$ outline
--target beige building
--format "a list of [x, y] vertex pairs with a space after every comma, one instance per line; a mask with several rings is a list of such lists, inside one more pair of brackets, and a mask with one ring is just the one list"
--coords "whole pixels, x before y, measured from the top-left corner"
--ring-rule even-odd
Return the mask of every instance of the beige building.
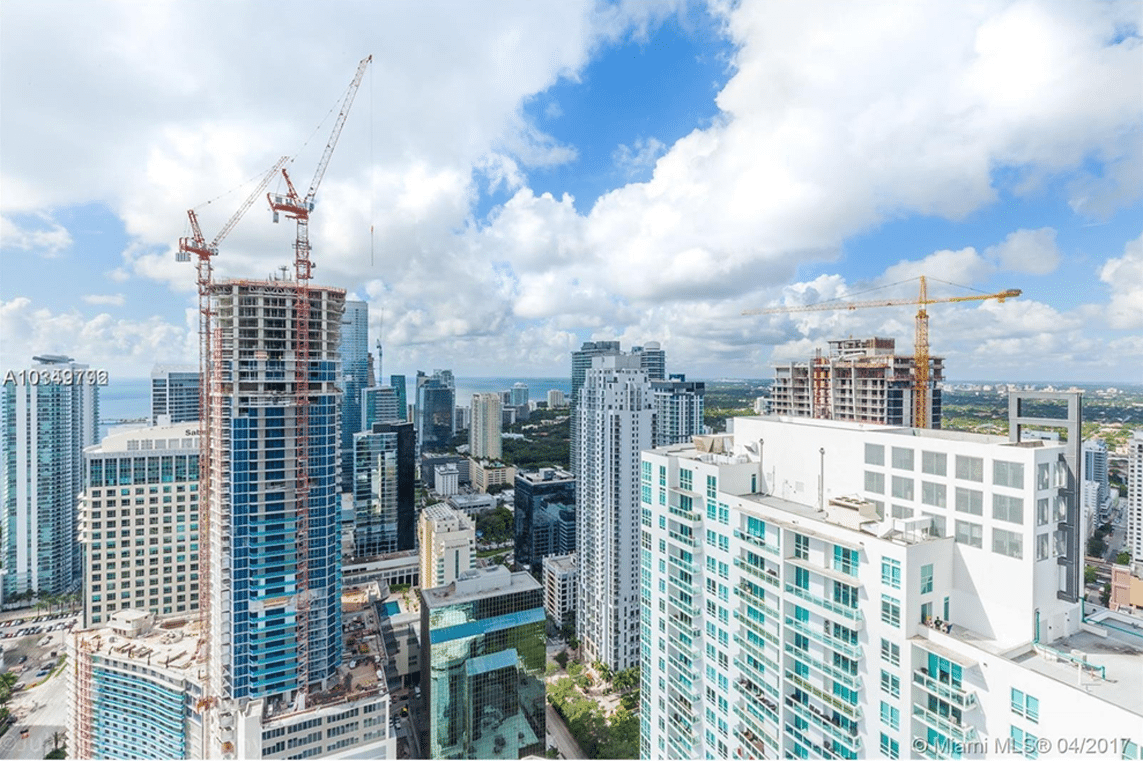
[[498, 459], [502, 454], [501, 425], [501, 399], [498, 393], [479, 393], [473, 395], [471, 409], [471, 422], [469, 430], [470, 452], [473, 458], [484, 459]]
[[548, 616], [558, 624], [574, 619], [577, 601], [578, 567], [575, 553], [565, 555], [551, 556], [543, 559], [544, 606]]
[[516, 472], [515, 468], [498, 461], [482, 461], [473, 459], [470, 467], [471, 479], [473, 487], [486, 494], [489, 488], [504, 485], [510, 485], [514, 484]]
[[83, 546], [84, 594], [84, 624], [91, 627], [108, 621], [114, 613], [128, 608], [148, 611], [159, 616], [185, 615], [198, 609], [199, 574], [198, 553], [198, 423], [181, 423], [116, 432], [84, 450], [85, 467], [84, 490], [79, 499], [79, 541]]
[[475, 567], [475, 528], [469, 518], [442, 503], [427, 506], [422, 512], [418, 528], [421, 553], [420, 586], [425, 589], [446, 585], [454, 580], [462, 573]]

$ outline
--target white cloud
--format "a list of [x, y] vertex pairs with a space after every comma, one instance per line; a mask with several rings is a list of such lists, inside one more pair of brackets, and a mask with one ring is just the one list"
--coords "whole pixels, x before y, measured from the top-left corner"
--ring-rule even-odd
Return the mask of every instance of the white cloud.
[[612, 152], [612, 160], [620, 171], [629, 179], [634, 179], [642, 176], [654, 166], [655, 162], [668, 146], [653, 137], [646, 138], [638, 137], [632, 146], [621, 144]]
[[122, 306], [125, 302], [125, 295], [121, 294], [98, 294], [84, 295], [82, 298], [84, 302], [94, 305]]
[[1143, 235], [1125, 244], [1123, 257], [1108, 259], [1099, 272], [1100, 279], [1109, 285], [1111, 292], [1111, 300], [1107, 307], [1107, 319], [1112, 327], [1123, 329], [1136, 329], [1143, 328]]
[[55, 258], [71, 247], [73, 240], [68, 230], [54, 220], [46, 213], [40, 212], [33, 215], [41, 224], [35, 227], [18, 224], [8, 216], [0, 215], [0, 247], [32, 252], [44, 258]]
[[1003, 243], [987, 248], [984, 255], [998, 262], [1001, 269], [1037, 275], [1044, 275], [1053, 272], [1060, 264], [1062, 256], [1056, 244], [1056, 230], [1050, 227], [1046, 227], [1035, 230], [1021, 229], [1008, 235]]

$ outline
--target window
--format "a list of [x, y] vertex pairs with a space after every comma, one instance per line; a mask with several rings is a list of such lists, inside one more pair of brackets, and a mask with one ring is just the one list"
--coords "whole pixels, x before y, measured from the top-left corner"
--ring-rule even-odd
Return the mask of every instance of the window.
[[909, 519], [913, 517], [914, 512], [912, 508], [901, 506], [895, 504], [891, 506], [891, 514], [893, 518], [902, 519]]
[[1037, 500], [1036, 517], [1036, 526], [1044, 526], [1048, 524], [1050, 520], [1050, 506], [1049, 499], [1045, 498]]
[[881, 571], [882, 579], [882, 583], [895, 589], [899, 589], [901, 581], [901, 565], [899, 561], [891, 558], [882, 558]]
[[1050, 474], [1051, 470], [1050, 463], [1040, 463], [1036, 465], [1037, 477], [1036, 489], [1040, 490], [1050, 489], [1051, 485], [1051, 481]]
[[946, 485], [923, 481], [921, 499], [922, 503], [933, 506], [943, 508], [947, 507], [947, 494]]
[[881, 494], [885, 494], [885, 479], [884, 474], [875, 472], [865, 471], [865, 491]]
[[881, 608], [881, 620], [888, 625], [895, 627], [899, 627], [900, 623], [900, 605], [899, 601], [886, 595], [882, 595]]
[[1013, 725], [1010, 728], [1010, 734], [1012, 741], [1012, 752], [1022, 754], [1025, 758], [1034, 759], [1038, 757], [1038, 743], [1039, 739], [1034, 735], [1024, 731], [1020, 728]]
[[1022, 524], [1023, 520], [1023, 499], [1018, 497], [1014, 497], [998, 494], [994, 494], [992, 516], [995, 519], [1018, 524]]
[[880, 701], [880, 715], [882, 723], [893, 729], [898, 729], [900, 722], [900, 713], [898, 709], [883, 701]]
[[925, 564], [921, 566], [920, 587], [920, 594], [931, 593], [933, 590], [933, 564]]
[[795, 578], [794, 582], [796, 587], [804, 590], [809, 588], [809, 570], [802, 568], [795, 568]]
[[955, 494], [955, 509], [958, 511], [980, 516], [983, 514], [983, 492], [976, 490], [956, 487]]
[[892, 497], [909, 500], [914, 499], [914, 482], [912, 478], [892, 476]]
[[914, 452], [912, 449], [893, 447], [891, 449], [892, 463], [892, 467], [896, 469], [909, 470], [914, 470]]
[[716, 476], [708, 475], [706, 477], [706, 494], [708, 498], [712, 499], [716, 498], [717, 484]]
[[693, 473], [690, 469], [680, 468], [680, 487], [682, 490], [691, 491], [693, 490]]
[[983, 531], [981, 525], [959, 520], [955, 522], [955, 541], [962, 544], [973, 547], [982, 548]]
[[1050, 554], [1050, 535], [1046, 533], [1037, 536], [1036, 555], [1036, 560], [1043, 560], [1049, 558]]
[[834, 580], [833, 585], [833, 601], [845, 607], [852, 608], [856, 608], [858, 603], [858, 595], [855, 587]]
[[998, 460], [993, 462], [993, 484], [997, 486], [1001, 486], [1020, 489], [1023, 488], [1023, 464]]
[[882, 669], [880, 676], [880, 680], [881, 690], [893, 697], [899, 697], [900, 693], [900, 681], [898, 677]]
[[959, 455], [955, 456], [955, 474], [958, 479], [969, 480], [979, 482], [983, 482], [983, 462], [982, 458]]
[[947, 475], [947, 455], [944, 453], [930, 452], [922, 451], [922, 472], [926, 474], [942, 476]]
[[883, 637], [881, 640], [881, 658], [892, 665], [899, 665], [900, 661], [900, 646]]
[[833, 569], [848, 575], [857, 575], [858, 557], [858, 551], [838, 545], [834, 545], [834, 558]]
[[1038, 723], [1038, 699], [1017, 689], [1013, 688], [1011, 691], [1011, 707], [1013, 712], [1026, 718], [1033, 723]]
[[865, 464], [884, 466], [885, 461], [884, 456], [884, 446], [880, 445], [865, 443]]
[[1015, 558], [1022, 558], [1022, 536], [1016, 532], [1012, 532], [1001, 529], [993, 529], [993, 552]]
[[930, 518], [931, 522], [930, 529], [930, 536], [936, 538], [944, 537], [948, 535], [946, 531], [946, 517], [940, 516], [922, 511], [922, 516]]
[[890, 759], [899, 759], [899, 743], [884, 733], [880, 733], [880, 749], [883, 756]]
[[794, 542], [795, 546], [794, 551], [794, 557], [807, 560], [809, 552], [809, 536], [794, 533]]

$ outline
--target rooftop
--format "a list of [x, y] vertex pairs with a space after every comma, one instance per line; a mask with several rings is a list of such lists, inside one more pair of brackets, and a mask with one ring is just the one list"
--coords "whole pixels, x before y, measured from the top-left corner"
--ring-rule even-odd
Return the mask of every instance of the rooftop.
[[421, 593], [428, 608], [454, 605], [495, 595], [542, 589], [541, 585], [528, 572], [519, 572], [513, 573], [503, 566], [498, 565], [471, 570], [461, 574], [456, 580], [447, 585], [428, 589], [422, 589]]
[[578, 568], [576, 552], [565, 555], [553, 556], [544, 557], [543, 564], [545, 571], [550, 570], [555, 574], [576, 572]]
[[[199, 629], [198, 622], [184, 619], [171, 619], [158, 622], [154, 628], [134, 636], [128, 636], [112, 629], [110, 625], [80, 631], [77, 635], [77, 646], [107, 658], [132, 662], [169, 672], [175, 677], [196, 679], [203, 664], [196, 659]], [[150, 615], [143, 611], [128, 611], [117, 613], [123, 622]]]
[[198, 422], [180, 423], [113, 431], [99, 444], [86, 448], [87, 453], [98, 454], [161, 450], [185, 450], [198, 452]]

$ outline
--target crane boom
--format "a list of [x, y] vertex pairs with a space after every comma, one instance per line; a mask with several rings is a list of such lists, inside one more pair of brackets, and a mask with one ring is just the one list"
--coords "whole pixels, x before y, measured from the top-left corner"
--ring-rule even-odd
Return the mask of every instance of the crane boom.
[[777, 314], [860, 309], [899, 306], [918, 306], [915, 322], [915, 331], [913, 392], [914, 412], [913, 421], [915, 427], [924, 428], [930, 427], [928, 410], [930, 353], [929, 348], [928, 313], [925, 307], [930, 304], [967, 302], [994, 299], [1001, 303], [1010, 298], [1019, 297], [1023, 292], [1018, 289], [1008, 289], [997, 293], [952, 297], [929, 298], [926, 277], [921, 275], [918, 298], [892, 299], [846, 302], [839, 301], [807, 305], [745, 310], [742, 315]]
[[235, 212], [223, 226], [211, 242], [206, 242], [194, 209], [189, 209], [187, 213], [192, 232], [191, 236], [180, 238], [176, 261], [190, 261], [190, 255], [195, 254], [201, 258], [217, 255], [219, 246], [234, 228], [269, 183], [272, 177], [288, 163], [289, 158], [283, 155], [262, 177], [259, 182]]

